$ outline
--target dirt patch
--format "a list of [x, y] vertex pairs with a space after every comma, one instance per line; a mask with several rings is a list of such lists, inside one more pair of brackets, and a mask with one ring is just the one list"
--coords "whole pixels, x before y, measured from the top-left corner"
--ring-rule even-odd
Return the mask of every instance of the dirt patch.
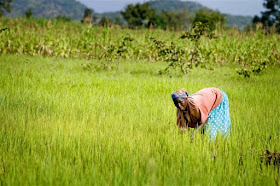
[[272, 152], [268, 150], [265, 152], [267, 153], [261, 156], [262, 162], [264, 161], [267, 163], [265, 164], [271, 165], [280, 166], [280, 153], [276, 151], [274, 152]]

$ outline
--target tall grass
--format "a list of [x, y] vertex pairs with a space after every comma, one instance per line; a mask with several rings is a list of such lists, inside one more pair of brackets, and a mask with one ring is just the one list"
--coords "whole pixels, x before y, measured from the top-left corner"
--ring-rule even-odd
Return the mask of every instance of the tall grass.
[[[209, 71], [201, 69], [192, 71], [188, 76], [178, 77], [158, 76], [154, 69], [162, 68], [164, 64], [160, 63], [134, 62], [130, 60], [124, 61], [120, 64], [119, 71], [98, 71], [82, 68], [87, 60], [75, 59], [66, 59], [5, 55], [0, 57], [0, 181], [1, 185], [107, 185], [254, 185], [276, 185], [279, 181], [279, 167], [269, 166], [261, 162], [260, 155], [264, 154], [266, 149], [279, 151], [280, 112], [279, 114], [280, 95], [279, 91], [280, 71], [279, 67], [271, 68], [263, 74], [250, 79], [245, 79], [232, 72], [232, 66], [216, 67], [214, 71]], [[196, 135], [194, 141], [190, 141], [190, 134], [178, 131], [175, 122], [175, 110], [171, 98], [170, 93], [177, 89], [184, 87], [191, 93], [205, 87], [212, 86], [221, 88], [228, 94], [230, 102], [230, 111], [232, 122], [232, 132], [228, 140], [217, 139], [217, 143], [211, 143], [206, 135]]]
[[[105, 28], [94, 26], [90, 26], [77, 23], [63, 23], [59, 21], [54, 21], [42, 19], [28, 19], [20, 18], [14, 19], [0, 18], [0, 28], [7, 28], [9, 29], [0, 33], [0, 54], [25, 54], [35, 56], [49, 56], [69, 58], [81, 58], [105, 60], [104, 55], [112, 46], [117, 47], [121, 45], [125, 37], [130, 37], [134, 40], [126, 47], [127, 51], [121, 57], [125, 59], [136, 60], [155, 61], [162, 60], [159, 56], [157, 48], [152, 41], [147, 38], [152, 37], [169, 45], [173, 42], [177, 48], [186, 51], [186, 60], [190, 55], [195, 43], [188, 40], [180, 39], [184, 31], [142, 30], [136, 30], [122, 29], [118, 27]], [[280, 47], [279, 42], [280, 36], [276, 34], [267, 35], [260, 30], [250, 33], [241, 33], [233, 29], [231, 30], [216, 30], [215, 34], [218, 38], [214, 40], [202, 39], [200, 47], [200, 53], [203, 57], [205, 62], [212, 64], [236, 64], [244, 66], [258, 62], [266, 61], [268, 65], [279, 64], [280, 56]]]

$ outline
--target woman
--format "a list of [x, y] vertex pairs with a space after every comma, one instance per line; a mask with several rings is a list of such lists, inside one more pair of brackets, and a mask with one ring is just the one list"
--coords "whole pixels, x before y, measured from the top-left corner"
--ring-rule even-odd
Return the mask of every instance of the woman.
[[216, 88], [205, 88], [195, 93], [190, 95], [189, 95], [185, 89], [178, 90], [172, 94], [172, 98], [177, 109], [177, 124], [179, 128], [183, 130], [189, 128], [197, 128], [196, 131], [206, 126], [206, 130], [209, 134], [209, 137], [215, 140], [218, 133], [228, 136], [230, 132], [231, 128], [231, 124], [229, 110], [229, 103], [227, 95], [224, 91]]

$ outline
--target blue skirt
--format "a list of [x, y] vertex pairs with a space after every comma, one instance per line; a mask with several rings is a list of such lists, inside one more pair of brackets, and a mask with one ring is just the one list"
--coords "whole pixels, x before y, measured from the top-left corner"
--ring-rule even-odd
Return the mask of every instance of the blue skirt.
[[231, 129], [231, 123], [229, 109], [229, 102], [227, 94], [224, 91], [220, 90], [222, 91], [222, 95], [223, 97], [221, 103], [214, 109], [209, 113], [207, 122], [206, 123], [206, 130], [209, 135], [209, 138], [215, 140], [217, 135], [217, 134], [221, 134], [225, 137], [229, 136]]

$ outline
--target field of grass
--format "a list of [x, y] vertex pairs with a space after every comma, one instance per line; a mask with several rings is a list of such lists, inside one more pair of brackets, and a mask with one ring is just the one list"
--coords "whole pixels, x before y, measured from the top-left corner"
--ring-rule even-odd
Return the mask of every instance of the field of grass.
[[[167, 66], [161, 62], [153, 63], [131, 60], [122, 60], [118, 71], [99, 71], [92, 68], [83, 68], [90, 61], [83, 59], [66, 59], [47, 57], [32, 57], [24, 55], [0, 55], [0, 185], [121, 185], [279, 185], [280, 177], [279, 166], [267, 165], [259, 158], [267, 150], [280, 151], [280, 114], [279, 110], [280, 98], [280, 70], [279, 66], [271, 67], [261, 74], [249, 79], [238, 75], [234, 70], [236, 66], [232, 65], [215, 66], [214, 71], [195, 69], [187, 76], [173, 77], [157, 75], [158, 69]], [[232, 126], [232, 132], [228, 140], [217, 139], [216, 143], [210, 142], [207, 136], [198, 134], [192, 143], [189, 134], [178, 131], [176, 124], [175, 108], [171, 99], [171, 92], [184, 87], [191, 93], [203, 88], [214, 86], [222, 89], [229, 95]], [[98, 61], [92, 60], [92, 64]]]

